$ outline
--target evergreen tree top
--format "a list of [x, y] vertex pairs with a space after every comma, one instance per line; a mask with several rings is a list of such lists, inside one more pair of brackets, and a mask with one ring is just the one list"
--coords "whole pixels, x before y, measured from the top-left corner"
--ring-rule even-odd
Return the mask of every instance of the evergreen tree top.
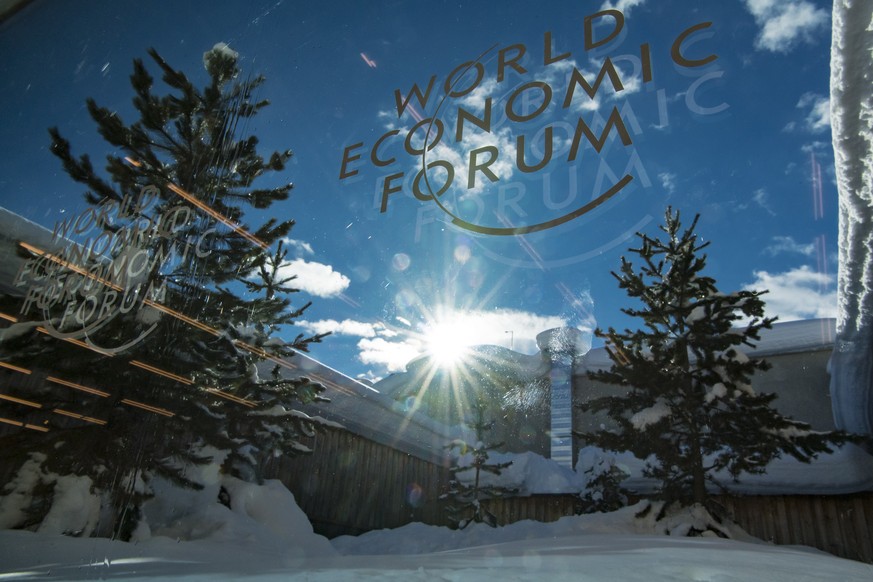
[[753, 376], [770, 368], [767, 361], [746, 355], [740, 346], [754, 347], [762, 329], [770, 328], [775, 319], [765, 316], [764, 291], [743, 290], [727, 294], [719, 292], [714, 279], [704, 274], [708, 242], [702, 242], [696, 232], [699, 215], [683, 230], [679, 212], [668, 207], [661, 230], [667, 236], [662, 239], [638, 232], [639, 247], [628, 249], [640, 259], [635, 262], [622, 256], [620, 270], [612, 273], [629, 297], [637, 299], [641, 305], [621, 310], [642, 323], [639, 329], [595, 331], [604, 340], [612, 365], [609, 369], [588, 372], [590, 378], [622, 389], [587, 402], [582, 408], [593, 413], [605, 413], [611, 426], [588, 432], [576, 431], [586, 442], [608, 450], [633, 452], [639, 459], [655, 459], [647, 465], [646, 474], [659, 480], [661, 496], [675, 500], [703, 502], [707, 499], [707, 481], [716, 482], [715, 475], [737, 478], [744, 473], [763, 473], [769, 462], [785, 453], [806, 462], [851, 438], [840, 432], [823, 433], [812, 431], [808, 424], [782, 416], [771, 406], [776, 395], [757, 393], [752, 386]]

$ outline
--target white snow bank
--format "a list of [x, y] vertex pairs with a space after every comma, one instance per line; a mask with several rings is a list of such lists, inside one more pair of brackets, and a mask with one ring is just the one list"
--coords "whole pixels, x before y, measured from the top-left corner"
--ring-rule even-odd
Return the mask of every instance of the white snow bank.
[[[634, 507], [610, 514], [568, 517], [550, 524], [527, 521], [493, 529], [478, 523], [460, 531], [418, 524], [334, 540], [336, 547], [346, 555], [311, 559], [282, 564], [275, 554], [266, 554], [257, 547], [230, 547], [207, 541], [128, 544], [103, 540], [89, 540], [15, 532], [0, 532], [0, 578], [102, 579], [113, 577], [131, 581], [161, 578], [209, 581], [250, 579], [323, 581], [346, 580], [412, 581], [451, 580], [469, 582], [503, 580], [595, 581], [654, 582], [682, 580], [764, 580], [771, 582], [868, 581], [873, 578], [873, 566], [834, 557], [808, 548], [788, 547], [713, 538], [689, 538], [639, 533], [653, 529], [643, 520], [633, 521]], [[695, 516], [676, 517], [686, 524]]]
[[[157, 479], [151, 481], [159, 495], [143, 505], [144, 520], [135, 532], [130, 544], [101, 538], [87, 538], [99, 514], [99, 499], [90, 492], [90, 479], [72, 476], [58, 478], [54, 505], [37, 533], [22, 531], [0, 531], [0, 580], [48, 576], [53, 579], [103, 578], [114, 575], [175, 578], [184, 573], [235, 580], [253, 572], [263, 574], [273, 571], [294, 572], [307, 560], [332, 558], [337, 554], [326, 538], [315, 534], [307, 517], [297, 505], [293, 496], [279, 481], [273, 480], [257, 485], [217, 474], [217, 464], [195, 469], [206, 486], [201, 490], [182, 489]], [[231, 508], [219, 503], [218, 494], [222, 486], [228, 494]], [[70, 537], [62, 532], [80, 534], [84, 537]], [[28, 471], [25, 476], [39, 475], [39, 471]], [[15, 513], [15, 507], [10, 506], [10, 517]]]
[[[502, 470], [500, 476], [484, 471], [480, 471], [479, 479], [482, 486], [495, 486], [518, 490], [516, 496], [527, 496], [540, 493], [565, 494], [577, 494], [584, 486], [586, 480], [574, 471], [540, 455], [531, 452], [521, 453], [498, 453], [490, 452], [488, 464], [512, 462], [510, 466]], [[456, 478], [463, 483], [472, 484], [475, 478], [475, 469], [466, 469], [457, 473]]]
[[25, 509], [30, 506], [32, 499], [31, 493], [40, 482], [43, 476], [41, 465], [47, 457], [40, 453], [32, 453], [29, 459], [24, 463], [15, 476], [0, 492], [0, 529], [6, 529], [16, 527], [26, 518]]
[[[716, 474], [716, 478], [729, 492], [748, 495], [840, 495], [873, 490], [873, 458], [857, 445], [847, 444], [830, 454], [821, 454], [808, 465], [788, 456], [776, 459], [769, 464], [766, 473], [761, 475], [741, 474], [739, 482], [734, 482], [727, 473]], [[658, 482], [641, 476], [646, 462], [628, 453], [614, 454], [615, 461], [630, 472], [631, 476], [621, 484], [624, 488], [644, 494], [653, 492]], [[718, 488], [709, 484], [711, 492], [718, 492]]]
[[[201, 490], [183, 488], [159, 478], [150, 479], [147, 485], [139, 479], [137, 489], [144, 492], [148, 486], [154, 496], [143, 504], [141, 521], [132, 535], [132, 543], [164, 544], [201, 540], [228, 547], [228, 552], [256, 548], [261, 554], [275, 554], [283, 562], [317, 556], [328, 556], [336, 554], [325, 537], [315, 534], [307, 517], [297, 505], [292, 493], [279, 480], [267, 480], [261, 486], [220, 474], [222, 452], [204, 449], [203, 454], [212, 454], [214, 462], [185, 469], [186, 478], [203, 485]], [[96, 528], [100, 519], [101, 501], [99, 494], [92, 491], [92, 481], [88, 477], [71, 475], [61, 476], [43, 471], [41, 466], [45, 455], [34, 454], [4, 489], [0, 498], [0, 529], [18, 527], [26, 516], [24, 512], [31, 502], [30, 491], [39, 483], [54, 485], [52, 505], [37, 531], [41, 534], [65, 534], [88, 538]], [[229, 507], [219, 502], [219, 494], [222, 490], [229, 502]]]
[[41, 484], [52, 488], [51, 499], [52, 505], [37, 529], [40, 533], [77, 535], [87, 537], [93, 533], [99, 523], [101, 507], [100, 495], [92, 491], [93, 480], [86, 476], [67, 475], [62, 476], [43, 470], [42, 463], [47, 459], [43, 453], [32, 453], [29, 458], [0, 492], [0, 529], [20, 527], [27, 521], [27, 510], [33, 501], [32, 492]]
[[[475, 523], [462, 530], [453, 530], [448, 528], [415, 523], [393, 530], [381, 530], [365, 533], [359, 536], [343, 536], [333, 539], [331, 543], [341, 553], [347, 555], [386, 554], [412, 554], [442, 552], [470, 547], [498, 544], [541, 538], [551, 539], [556, 546], [561, 544], [562, 539], [581, 535], [592, 536], [609, 535], [667, 535], [669, 530], [676, 534], [692, 526], [704, 529], [701, 518], [692, 507], [670, 514], [660, 521], [655, 520], [658, 504], [643, 518], [635, 518], [650, 502], [643, 501], [635, 505], [623, 508], [615, 512], [563, 517], [554, 522], [547, 523], [531, 520], [525, 520], [501, 527], [493, 528], [484, 524]], [[755, 543], [762, 543], [735, 526], [729, 526], [729, 532], [737, 540]]]
[[[216, 479], [207, 482], [203, 490], [182, 489], [158, 480], [154, 482], [156, 496], [143, 505], [143, 521], [134, 533], [132, 541], [138, 543], [168, 538], [174, 541], [206, 540], [231, 547], [247, 548], [258, 547], [260, 552], [271, 552], [288, 559], [298, 560], [307, 557], [329, 555], [334, 553], [327, 539], [314, 533], [308, 518], [298, 506], [292, 493], [278, 480], [266, 480], [263, 485], [256, 485], [216, 473]], [[230, 497], [230, 508], [217, 501], [222, 486]]]
[[737, 493], [761, 495], [809, 494], [838, 495], [873, 490], [873, 458], [858, 446], [848, 443], [831, 454], [823, 454], [807, 465], [789, 457], [784, 457], [771, 462], [765, 475], [742, 475], [740, 483], [734, 483], [725, 475], [724, 482], [728, 489]]
[[100, 515], [101, 502], [100, 497], [91, 492], [93, 481], [87, 476], [66, 475], [56, 478], [53, 496], [53, 502], [50, 510], [39, 526], [38, 532], [53, 534], [71, 534], [89, 537], [97, 526]]
[[232, 511], [204, 493], [175, 500], [194, 504], [172, 508], [180, 518], [160, 531], [202, 532], [200, 538], [183, 541], [157, 535], [143, 536], [135, 543], [0, 530], [0, 579], [90, 579], [123, 578], [129, 580], [179, 579], [212, 581], [256, 578], [260, 580], [465, 580], [571, 580], [576, 581], [613, 580], [656, 582], [663, 580], [766, 580], [770, 582], [809, 582], [822, 580], [863, 581], [873, 579], [873, 566], [836, 558], [815, 550], [772, 546], [746, 536], [741, 530], [728, 526], [732, 540], [679, 537], [691, 528], [704, 529], [703, 515], [693, 509], [670, 513], [656, 522], [657, 505], [642, 517], [637, 517], [647, 501], [612, 513], [565, 517], [551, 524], [528, 520], [495, 529], [478, 523], [460, 531], [420, 524], [338, 538], [322, 553], [324, 540], [315, 543], [311, 531], [289, 493], [274, 481], [258, 487], [232, 479], [219, 479], [212, 486], [223, 482], [231, 495]]
[[[721, 478], [722, 484], [730, 491], [741, 494], [760, 495], [822, 494], [837, 495], [873, 490], [873, 457], [856, 445], [848, 444], [831, 454], [821, 455], [809, 465], [788, 457], [773, 460], [764, 475], [742, 475], [739, 482], [734, 482], [727, 474]], [[517, 490], [517, 497], [538, 494], [577, 494], [585, 490], [590, 476], [585, 473], [587, 469], [598, 466], [603, 459], [608, 459], [631, 476], [621, 484], [625, 488], [644, 494], [653, 492], [657, 482], [641, 476], [646, 462], [629, 453], [610, 453], [594, 447], [584, 447], [579, 452], [575, 471], [534, 453], [489, 453], [489, 463], [513, 462], [497, 476], [484, 471], [480, 472], [480, 483], [484, 486], [498, 486]], [[471, 484], [476, 476], [472, 469], [459, 472], [456, 476], [460, 481]]]

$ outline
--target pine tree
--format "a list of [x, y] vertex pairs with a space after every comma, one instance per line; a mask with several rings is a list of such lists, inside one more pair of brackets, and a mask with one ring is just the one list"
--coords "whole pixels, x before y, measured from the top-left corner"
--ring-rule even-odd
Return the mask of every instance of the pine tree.
[[669, 501], [703, 504], [708, 500], [707, 481], [714, 482], [715, 473], [725, 473], [737, 481], [742, 474], [764, 474], [769, 462], [785, 454], [805, 463], [850, 438], [842, 432], [813, 432], [807, 424], [782, 416], [772, 406], [776, 394], [757, 394], [750, 385], [752, 374], [770, 368], [764, 360], [746, 356], [740, 346], [754, 347], [762, 329], [769, 329], [775, 319], [764, 316], [763, 291], [718, 292], [715, 280], [703, 274], [707, 257], [700, 252], [708, 246], [694, 233], [699, 216], [683, 231], [679, 213], [667, 208], [664, 227], [665, 241], [638, 233], [641, 245], [629, 250], [642, 260], [639, 268], [622, 256], [620, 272], [612, 273], [629, 296], [640, 301], [641, 307], [622, 309], [624, 313], [642, 321], [640, 330], [597, 330], [596, 335], [603, 338], [612, 364], [610, 369], [589, 372], [589, 379], [620, 387], [622, 393], [593, 399], [582, 407], [589, 412], [605, 412], [615, 427], [576, 434], [589, 444], [611, 451], [632, 451], [639, 459], [656, 459], [645, 468], [645, 474], [659, 481], [659, 495]]
[[629, 475], [627, 469], [617, 463], [613, 457], [606, 455], [593, 455], [589, 463], [582, 473], [585, 479], [584, 489], [580, 492], [581, 508], [581, 513], [610, 512], [618, 510], [628, 504], [628, 491], [623, 488], [621, 484]]
[[[191, 465], [210, 462], [218, 450], [226, 473], [258, 481], [265, 456], [305, 452], [301, 439], [311, 434], [316, 421], [292, 407], [322, 399], [323, 387], [289, 370], [288, 359], [324, 336], [302, 337], [286, 342], [278, 339], [310, 304], [292, 307], [293, 278], [283, 270], [287, 252], [283, 244], [295, 221], [270, 218], [254, 229], [245, 222], [247, 211], [262, 211], [288, 198], [293, 185], [276, 180], [293, 153], [287, 151], [261, 156], [257, 137], [244, 135], [249, 122], [269, 101], [255, 99], [264, 77], [242, 79], [237, 54], [221, 43], [203, 55], [209, 82], [201, 89], [153, 50], [148, 51], [168, 93], [160, 96], [144, 61], [134, 60], [131, 81], [138, 120], [128, 125], [114, 112], [89, 99], [86, 107], [113, 153], [107, 156], [106, 177], [96, 170], [88, 155], [77, 156], [57, 128], [50, 129], [52, 153], [60, 159], [68, 176], [85, 187], [86, 211], [55, 226], [55, 251], [22, 245], [21, 251], [28, 263], [19, 283], [29, 295], [4, 297], [2, 310], [19, 320], [3, 335], [1, 362], [32, 371], [34, 380], [20, 386], [10, 394], [41, 405], [15, 411], [25, 428], [3, 439], [3, 465], [39, 457], [46, 475], [85, 475], [93, 481], [93, 491], [109, 500], [116, 535], [125, 536], [135, 524], [139, 505], [151, 493], [147, 482], [158, 476], [188, 487], [200, 487], [187, 472]], [[7, 366], [10, 377], [20, 373]]]
[[452, 452], [456, 462], [450, 469], [453, 477], [449, 484], [449, 490], [439, 497], [449, 501], [448, 510], [451, 519], [458, 529], [463, 529], [471, 523], [484, 523], [492, 527], [498, 526], [497, 517], [484, 506], [482, 501], [514, 494], [516, 490], [501, 485], [485, 483], [486, 477], [485, 473], [499, 477], [504, 469], [512, 465], [512, 461], [500, 463], [491, 461], [489, 452], [502, 447], [504, 443], [485, 443], [486, 433], [494, 428], [494, 421], [486, 421], [485, 416], [487, 407], [484, 401], [477, 399], [472, 405], [473, 416], [471, 426], [476, 436], [476, 443], [472, 444], [458, 438], [445, 447]]

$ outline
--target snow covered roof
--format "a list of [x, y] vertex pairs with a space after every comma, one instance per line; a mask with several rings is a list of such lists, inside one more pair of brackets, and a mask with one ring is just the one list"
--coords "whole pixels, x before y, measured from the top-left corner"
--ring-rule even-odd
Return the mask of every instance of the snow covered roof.
[[11, 284], [25, 260], [16, 254], [18, 242], [24, 240], [46, 250], [52, 250], [57, 248], [56, 244], [52, 242], [53, 237], [51, 231], [16, 214], [0, 206], [0, 292], [23, 294], [21, 288], [14, 288]]
[[[746, 354], [762, 357], [819, 351], [833, 349], [835, 334], [835, 319], [812, 319], [784, 322], [776, 322], [771, 329], [761, 330], [761, 338], [754, 348], [739, 346]], [[587, 369], [601, 369], [610, 367], [612, 363], [605, 349], [601, 347], [590, 350], [582, 359], [582, 368]]]
[[[424, 416], [403, 411], [398, 403], [378, 391], [331, 368], [304, 354], [297, 354], [291, 361], [299, 373], [325, 385], [330, 403], [322, 406], [312, 405], [302, 408], [306, 412], [338, 423], [350, 431], [380, 443], [388, 445], [418, 457], [439, 462], [444, 454], [443, 445], [452, 438], [448, 428]], [[16, 254], [17, 241], [25, 240], [47, 250], [53, 250], [59, 247], [50, 230], [0, 207], [0, 292], [21, 293], [21, 289], [11, 285], [24, 260]]]
[[[471, 370], [488, 370], [498, 374], [519, 376], [531, 379], [548, 371], [544, 366], [544, 361], [540, 354], [530, 355], [521, 353], [496, 345], [470, 346], [468, 353], [464, 357], [464, 365]], [[408, 362], [406, 366], [406, 371], [388, 376], [375, 384], [375, 388], [383, 394], [399, 398], [407, 392], [411, 384], [421, 382], [421, 378], [428, 378], [431, 383], [438, 384], [444, 375], [452, 375], [452, 371], [441, 367], [430, 354], [423, 354]]]
[[834, 345], [836, 319], [810, 319], [775, 323], [771, 329], [762, 330], [761, 339], [753, 350], [749, 348], [743, 350], [748, 354], [760, 357], [772, 355], [808, 352], [832, 349]]
[[[337, 423], [353, 433], [420, 458], [434, 462], [441, 463], [445, 455], [444, 445], [454, 437], [452, 429], [424, 415], [408, 411], [398, 402], [370, 386], [343, 374], [302, 353], [298, 353], [290, 361], [300, 376], [305, 376], [325, 386], [324, 396], [330, 399], [329, 403], [300, 406], [301, 410]], [[262, 364], [266, 368], [272, 365], [267, 362]]]

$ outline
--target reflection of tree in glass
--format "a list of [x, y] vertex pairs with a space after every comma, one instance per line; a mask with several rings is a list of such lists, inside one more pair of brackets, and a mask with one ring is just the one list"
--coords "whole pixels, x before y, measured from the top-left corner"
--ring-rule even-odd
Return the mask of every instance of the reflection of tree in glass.
[[467, 421], [475, 406], [484, 407], [485, 415], [497, 421], [491, 430], [492, 437], [503, 444], [501, 451], [523, 452], [531, 451], [544, 455], [548, 455], [549, 391], [548, 372], [544, 362], [540, 360], [533, 364], [529, 356], [521, 356], [527, 361], [519, 362], [516, 354], [501, 347], [485, 345], [466, 348], [464, 356], [450, 365], [444, 365], [436, 358], [424, 356], [413, 361], [407, 366], [409, 378], [394, 396], [399, 401], [409, 403], [411, 409], [422, 412], [447, 425], [457, 425]]
[[[31, 289], [68, 283], [68, 292], [49, 307], [25, 309], [30, 322], [16, 324], [4, 335], [3, 360], [53, 379], [20, 387], [15, 396], [43, 405], [26, 417], [26, 424], [50, 429], [46, 432], [23, 429], [3, 439], [3, 465], [39, 464], [43, 481], [53, 474], [86, 476], [105, 505], [99, 532], [127, 537], [137, 521], [139, 504], [151, 494], [149, 481], [158, 476], [188, 487], [198, 487], [189, 467], [223, 457], [223, 471], [251, 480], [261, 479], [260, 466], [267, 456], [307, 451], [299, 439], [311, 434], [315, 420], [285, 407], [321, 399], [322, 387], [304, 378], [285, 378], [286, 359], [323, 336], [283, 342], [273, 337], [281, 327], [292, 323], [309, 306], [291, 307], [292, 278], [280, 271], [287, 252], [282, 243], [294, 222], [271, 219], [254, 230], [243, 223], [246, 209], [265, 209], [288, 197], [292, 184], [256, 189], [255, 180], [282, 171], [292, 152], [275, 152], [266, 159], [258, 153], [256, 136], [240, 137], [252, 117], [269, 102], [254, 100], [264, 77], [239, 81], [238, 55], [221, 43], [203, 56], [210, 83], [200, 90], [181, 72], [173, 69], [153, 50], [149, 52], [171, 92], [162, 96], [153, 92], [155, 82], [140, 59], [135, 61], [131, 81], [139, 120], [127, 126], [118, 115], [88, 99], [88, 110], [103, 137], [118, 153], [107, 157], [108, 181], [96, 172], [88, 156], [74, 157], [68, 141], [53, 127], [51, 149], [72, 179], [86, 186], [87, 220], [55, 228], [71, 240], [50, 259], [36, 262], [31, 248]], [[111, 356], [88, 347], [119, 346], [142, 335], [145, 339]], [[21, 298], [6, 297], [6, 313], [22, 310]], [[44, 333], [44, 329], [73, 334], [75, 344]]]
[[455, 462], [450, 469], [453, 474], [448, 490], [439, 497], [447, 501], [447, 508], [452, 522], [459, 529], [463, 529], [471, 523], [485, 523], [492, 527], [498, 527], [497, 518], [487, 507], [487, 500], [515, 494], [516, 490], [499, 484], [499, 478], [503, 470], [512, 465], [512, 461], [500, 463], [491, 460], [489, 453], [502, 447], [503, 443], [485, 442], [487, 434], [495, 425], [495, 421], [486, 421], [486, 410], [488, 406], [484, 399], [477, 399], [470, 404], [470, 428], [474, 431], [476, 442], [470, 443], [460, 439], [455, 440], [447, 446], [455, 458]]
[[770, 368], [764, 360], [746, 357], [740, 346], [754, 347], [761, 329], [771, 328], [773, 319], [764, 317], [763, 292], [744, 291], [728, 294], [719, 293], [713, 279], [702, 274], [707, 256], [700, 253], [709, 243], [700, 243], [694, 231], [697, 218], [683, 231], [678, 212], [667, 209], [665, 227], [666, 241], [640, 234], [640, 248], [629, 249], [643, 261], [638, 269], [623, 257], [620, 272], [614, 274], [623, 290], [642, 304], [622, 311], [643, 321], [641, 330], [596, 332], [605, 341], [613, 367], [589, 373], [590, 379], [620, 387], [621, 392], [591, 400], [582, 407], [589, 412], [605, 412], [615, 425], [587, 433], [576, 433], [589, 444], [613, 451], [630, 451], [640, 459], [652, 459], [645, 473], [659, 481], [659, 494], [669, 501], [704, 504], [708, 498], [707, 481], [713, 482], [717, 472], [737, 480], [742, 473], [763, 474], [769, 462], [785, 453], [805, 463], [850, 438], [843, 433], [811, 431], [809, 425], [782, 416], [771, 406], [776, 394], [757, 394], [750, 385], [752, 374]]

